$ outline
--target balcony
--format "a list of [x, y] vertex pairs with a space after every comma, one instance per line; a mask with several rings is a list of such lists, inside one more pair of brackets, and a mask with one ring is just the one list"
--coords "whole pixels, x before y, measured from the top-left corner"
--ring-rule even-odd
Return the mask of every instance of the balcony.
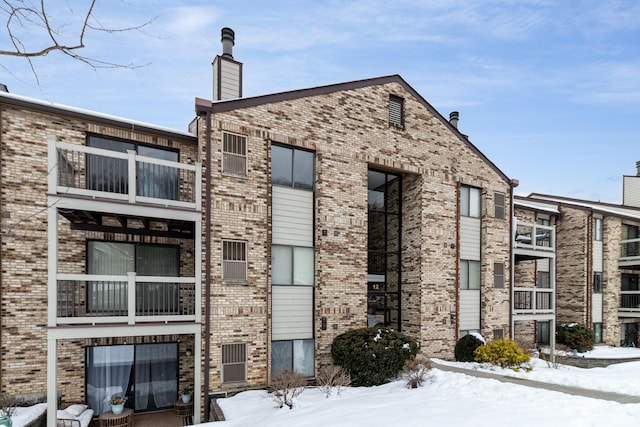
[[189, 164], [138, 155], [135, 151], [120, 152], [51, 140], [49, 144], [49, 193], [82, 196], [93, 199], [119, 201], [131, 204], [147, 204], [181, 208], [200, 211], [201, 207], [201, 178], [202, 170], [200, 164]]
[[123, 323], [131, 325], [153, 322], [194, 322], [196, 318], [196, 277], [176, 277], [138, 276], [133, 272], [125, 276], [109, 275], [57, 274], [57, 301], [56, 305], [57, 325], [87, 325]]
[[514, 252], [517, 260], [548, 258], [553, 258], [555, 255], [555, 226], [549, 226], [532, 223], [528, 223], [520, 221], [516, 221], [513, 244], [514, 244]]
[[553, 299], [553, 289], [549, 288], [514, 288], [513, 301], [513, 311], [514, 315], [530, 315], [553, 314], [554, 312]]
[[636, 238], [632, 239], [622, 240], [620, 246], [620, 251], [619, 266], [629, 268], [640, 269], [640, 238]]
[[620, 316], [627, 317], [640, 317], [640, 291], [621, 291], [620, 306], [618, 311]]

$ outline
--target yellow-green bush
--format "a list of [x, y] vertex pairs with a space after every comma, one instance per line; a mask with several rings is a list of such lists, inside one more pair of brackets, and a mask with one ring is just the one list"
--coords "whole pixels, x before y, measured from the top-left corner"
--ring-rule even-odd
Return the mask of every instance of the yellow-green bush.
[[508, 339], [497, 339], [477, 348], [474, 354], [476, 362], [484, 363], [488, 363], [499, 366], [503, 368], [518, 368], [530, 360], [530, 356], [520, 349], [516, 342]]

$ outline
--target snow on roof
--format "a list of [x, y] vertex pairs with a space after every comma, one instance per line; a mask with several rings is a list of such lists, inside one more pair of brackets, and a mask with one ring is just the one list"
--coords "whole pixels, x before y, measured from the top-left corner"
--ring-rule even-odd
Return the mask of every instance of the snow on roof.
[[514, 205], [521, 207], [542, 211], [551, 213], [555, 214], [559, 214], [559, 209], [557, 205], [558, 204], [546, 203], [542, 201], [535, 201], [527, 199], [527, 200], [522, 199], [514, 198]]
[[114, 121], [133, 127], [147, 128], [153, 130], [174, 134], [180, 136], [192, 138], [197, 136], [189, 132], [182, 131], [161, 126], [144, 122], [128, 119], [121, 117], [97, 112], [90, 110], [59, 104], [7, 92], [0, 91], [0, 98], [6, 98], [21, 102], [43, 107], [56, 109], [61, 111], [89, 116], [99, 119]]

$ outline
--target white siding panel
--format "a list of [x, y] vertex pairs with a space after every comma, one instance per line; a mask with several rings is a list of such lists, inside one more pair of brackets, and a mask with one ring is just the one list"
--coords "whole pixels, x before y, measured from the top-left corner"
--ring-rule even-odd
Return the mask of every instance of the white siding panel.
[[240, 97], [240, 64], [227, 61], [221, 61], [221, 89], [222, 99], [232, 99]]
[[593, 253], [592, 251], [593, 260], [592, 258], [593, 271], [598, 272], [603, 272], [603, 241], [593, 241]]
[[463, 330], [476, 329], [480, 328], [480, 290], [460, 290], [460, 302], [459, 325], [459, 329]]
[[274, 186], [272, 188], [272, 204], [273, 208], [272, 213], [272, 240], [273, 244], [277, 244], [309, 247], [313, 247], [313, 192]]
[[640, 177], [636, 176], [623, 176], [623, 204], [629, 206], [640, 207]]
[[480, 238], [481, 234], [480, 229], [480, 218], [464, 217], [460, 217], [460, 258], [468, 260], [480, 260]]
[[313, 318], [313, 286], [272, 286], [272, 340], [306, 339], [313, 338], [312, 318]]
[[593, 294], [592, 303], [592, 315], [593, 323], [601, 323], [603, 316], [603, 304], [602, 300], [603, 294]]

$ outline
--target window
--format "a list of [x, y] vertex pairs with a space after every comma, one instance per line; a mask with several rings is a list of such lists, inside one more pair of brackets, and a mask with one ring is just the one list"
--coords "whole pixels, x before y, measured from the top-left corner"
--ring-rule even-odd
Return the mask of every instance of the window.
[[400, 97], [393, 95], [389, 95], [389, 123], [390, 125], [402, 128], [404, 127], [404, 99]]
[[294, 370], [303, 375], [309, 377], [314, 376], [314, 339], [305, 339], [303, 340], [272, 341], [272, 355], [271, 372], [273, 377], [283, 370]]
[[496, 192], [494, 195], [494, 208], [495, 218], [498, 219], [505, 219], [505, 197], [504, 193], [500, 193]]
[[246, 362], [247, 360], [246, 343], [236, 343], [232, 344], [222, 344], [222, 383], [242, 382], [246, 381]]
[[494, 340], [498, 339], [502, 339], [504, 336], [504, 330], [502, 329], [496, 329], [494, 330], [493, 331], [493, 338]]
[[550, 225], [550, 221], [549, 218], [547, 218], [539, 217], [538, 219], [537, 217], [536, 223], [540, 225], [548, 226]]
[[536, 321], [536, 334], [537, 344], [550, 344], [550, 321]]
[[602, 293], [603, 291], [603, 273], [601, 272], [594, 272], [593, 281], [593, 293]]
[[480, 289], [480, 261], [462, 260], [460, 262], [460, 289]]
[[494, 263], [494, 288], [504, 288], [504, 263]]
[[[136, 167], [137, 180], [136, 187], [138, 196], [175, 200], [179, 200], [179, 170], [173, 167], [138, 161]], [[129, 192], [128, 165], [128, 160], [90, 154], [87, 157], [88, 166], [87, 187], [94, 190], [125, 194]], [[87, 143], [91, 147], [104, 149], [122, 153], [129, 151], [136, 151], [138, 155], [157, 159], [178, 162], [179, 152], [157, 147], [139, 145], [132, 142], [117, 140], [105, 137], [90, 135]]]
[[462, 217], [463, 216], [480, 218], [480, 189], [478, 188], [466, 186], [460, 186], [460, 208]]
[[245, 136], [243, 136], [227, 133], [223, 133], [223, 151], [222, 172], [238, 175], [246, 176], [247, 172], [247, 141]]
[[223, 252], [222, 275], [222, 280], [230, 282], [246, 282], [247, 278], [247, 267], [246, 246], [246, 242], [238, 241], [223, 241]]
[[550, 278], [550, 272], [544, 271], [537, 271], [537, 287], [542, 288], [549, 288], [551, 287]]
[[594, 341], [595, 345], [603, 342], [602, 339], [602, 331], [603, 327], [602, 323], [593, 323]]
[[594, 218], [594, 240], [597, 241], [602, 241], [603, 230], [602, 225], [603, 227], [603, 223], [601, 218]]
[[272, 285], [314, 285], [314, 249], [309, 247], [297, 247], [274, 245], [272, 248]]
[[472, 334], [474, 333], [480, 335], [480, 333], [479, 329], [473, 329], [469, 330], [459, 330], [459, 336], [460, 338], [466, 335]]
[[639, 276], [637, 274], [621, 273], [621, 291], [636, 291], [640, 290], [639, 285], [639, 279], [638, 281]]
[[271, 173], [272, 185], [277, 185], [303, 189], [313, 190], [314, 184], [314, 154], [313, 152], [290, 148], [278, 145], [272, 145], [271, 161]]
[[[175, 246], [125, 243], [121, 242], [93, 241], [87, 241], [87, 272], [91, 275], [102, 275], [123, 276], [123, 281], [90, 281], [87, 285], [87, 312], [116, 315], [126, 314], [127, 310], [128, 286], [126, 276], [128, 272], [135, 272], [139, 276], [154, 276], [179, 277], [179, 248]], [[174, 313], [179, 312], [179, 284], [175, 283], [136, 282], [136, 313], [140, 315], [152, 315]]]

